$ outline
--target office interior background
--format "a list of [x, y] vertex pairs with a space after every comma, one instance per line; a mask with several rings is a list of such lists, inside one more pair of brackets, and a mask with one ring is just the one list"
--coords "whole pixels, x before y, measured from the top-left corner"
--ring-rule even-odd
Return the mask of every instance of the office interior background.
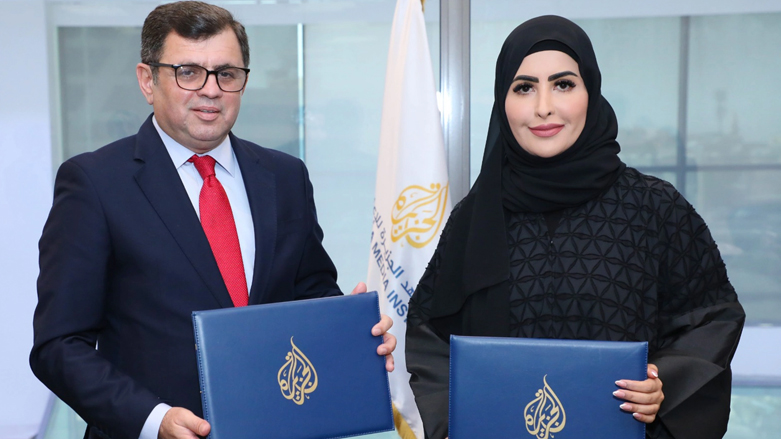
[[[493, 96], [493, 68], [504, 38], [517, 24], [537, 15], [558, 14], [574, 20], [590, 34], [603, 75], [603, 94], [616, 110], [620, 126], [621, 158], [629, 165], [672, 182], [706, 219], [727, 264], [728, 273], [747, 312], [747, 324], [734, 363], [732, 412], [727, 438], [777, 438], [781, 429], [781, 93], [776, 83], [781, 69], [781, 0], [663, 0], [657, 1], [581, 0], [427, 0], [425, 14], [435, 78], [441, 89], [451, 180], [456, 197], [463, 196], [479, 172]], [[27, 358], [32, 341], [31, 317], [36, 302], [37, 242], [51, 202], [53, 176], [62, 160], [134, 133], [151, 110], [140, 93], [134, 73], [139, 57], [140, 28], [145, 17], [161, 1], [0, 0], [0, 54], [5, 66], [0, 70], [0, 213], [0, 274], [3, 304], [0, 308], [0, 439], [66, 439], [83, 437], [84, 422], [49, 394], [28, 369]], [[251, 72], [235, 134], [304, 159], [310, 172], [326, 247], [340, 272], [339, 283], [345, 291], [366, 278], [385, 70], [395, 0], [254, 0], [218, 1], [247, 26], [252, 54]], [[397, 435], [389, 433], [370, 437], [388, 439]]]

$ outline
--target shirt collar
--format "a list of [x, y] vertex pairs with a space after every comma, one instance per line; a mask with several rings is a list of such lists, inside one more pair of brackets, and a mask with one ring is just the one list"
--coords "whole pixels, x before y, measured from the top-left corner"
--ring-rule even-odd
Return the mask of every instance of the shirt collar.
[[[177, 169], [186, 164], [192, 156], [194, 152], [179, 143], [167, 134], [159, 125], [155, 117], [153, 116], [153, 123], [165, 146], [174, 164]], [[230, 136], [226, 136], [223, 142], [215, 148], [203, 155], [207, 155], [212, 156], [229, 175], [235, 176], [235, 170], [236, 160], [231, 147]]]

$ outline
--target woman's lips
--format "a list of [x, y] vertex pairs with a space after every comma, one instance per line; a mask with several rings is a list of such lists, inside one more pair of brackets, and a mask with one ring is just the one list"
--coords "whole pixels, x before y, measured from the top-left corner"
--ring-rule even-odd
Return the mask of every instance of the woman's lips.
[[547, 124], [528, 128], [535, 135], [539, 137], [551, 137], [557, 134], [563, 129], [564, 125], [560, 124]]

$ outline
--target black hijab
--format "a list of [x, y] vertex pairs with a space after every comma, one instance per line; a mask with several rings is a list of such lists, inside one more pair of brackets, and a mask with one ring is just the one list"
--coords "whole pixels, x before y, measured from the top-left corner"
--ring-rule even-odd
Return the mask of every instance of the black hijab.
[[[475, 184], [461, 204], [460, 211], [454, 219], [442, 257], [439, 274], [435, 286], [430, 318], [442, 317], [457, 313], [472, 293], [506, 282], [509, 276], [509, 256], [504, 211], [546, 213], [580, 205], [598, 196], [614, 183], [625, 167], [617, 155], [621, 148], [616, 141], [618, 126], [613, 109], [601, 94], [601, 77], [590, 39], [578, 25], [564, 18], [556, 16], [543, 16], [526, 21], [511, 32], [505, 41], [497, 61], [494, 92], [495, 98], [481, 171]], [[559, 50], [571, 56], [577, 63], [589, 96], [586, 122], [582, 133], [572, 146], [560, 154], [548, 159], [531, 155], [518, 144], [510, 129], [505, 111], [505, 98], [520, 64], [527, 55], [543, 50]], [[507, 310], [510, 285], [487, 299], [486, 309]]]

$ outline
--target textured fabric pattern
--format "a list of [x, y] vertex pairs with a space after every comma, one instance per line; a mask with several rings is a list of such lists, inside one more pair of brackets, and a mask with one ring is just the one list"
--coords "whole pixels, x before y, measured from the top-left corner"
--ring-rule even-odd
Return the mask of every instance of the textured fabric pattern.
[[193, 163], [204, 181], [199, 196], [199, 206], [201, 223], [234, 306], [246, 306], [248, 302], [248, 290], [236, 227], [230, 204], [225, 190], [215, 175], [215, 159], [209, 155], [201, 156], [193, 155], [189, 161]]
[[507, 230], [510, 253], [510, 330], [512, 336], [569, 339], [648, 341], [651, 354], [660, 348], [656, 333], [660, 320], [704, 306], [736, 300], [735, 293], [728, 282], [724, 265], [703, 220], [673, 187], [664, 181], [628, 169], [611, 188], [598, 198], [576, 208], [564, 210], [556, 231], [550, 234], [543, 215], [507, 212]]

